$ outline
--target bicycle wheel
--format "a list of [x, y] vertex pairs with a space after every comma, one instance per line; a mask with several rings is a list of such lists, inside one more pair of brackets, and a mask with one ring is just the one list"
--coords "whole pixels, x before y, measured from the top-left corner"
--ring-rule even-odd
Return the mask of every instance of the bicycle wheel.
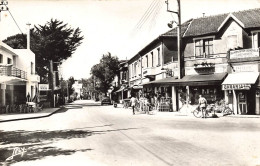
[[223, 116], [234, 114], [234, 112], [228, 107], [224, 109], [226, 110], [223, 111]]
[[193, 115], [197, 118], [201, 118], [202, 116], [201, 111], [200, 111], [196, 109], [196, 110], [193, 111]]

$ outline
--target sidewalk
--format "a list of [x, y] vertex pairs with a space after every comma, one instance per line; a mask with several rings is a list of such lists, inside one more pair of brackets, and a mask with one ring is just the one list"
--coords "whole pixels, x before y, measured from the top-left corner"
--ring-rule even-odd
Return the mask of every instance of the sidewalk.
[[[190, 110], [183, 110], [185, 109], [182, 110], [178, 112], [174, 111], [175, 112], [158, 112], [158, 111], [155, 113], [150, 115], [152, 115], [160, 117], [165, 117], [180, 116], [193, 117], [195, 118], [193, 114]], [[260, 118], [260, 115], [231, 115], [223, 116], [223, 114], [221, 113], [214, 113], [220, 118]], [[112, 105], [111, 108], [116, 109], [117, 109], [124, 112], [130, 112], [131, 114], [132, 110], [130, 107], [126, 109], [125, 108], [124, 109], [122, 104], [118, 104], [118, 107], [116, 108], [114, 108]]]
[[59, 107], [61, 108], [44, 108], [42, 111], [33, 113], [24, 113], [4, 114], [0, 114], [0, 123], [5, 122], [15, 121], [19, 120], [34, 119], [48, 117], [62, 110], [63, 109], [67, 109], [63, 107]]

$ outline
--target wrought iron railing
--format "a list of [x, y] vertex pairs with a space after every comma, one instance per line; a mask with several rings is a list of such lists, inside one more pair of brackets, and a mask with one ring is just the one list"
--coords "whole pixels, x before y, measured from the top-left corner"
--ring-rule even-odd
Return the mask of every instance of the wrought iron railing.
[[19, 69], [15, 67], [11, 66], [0, 66], [0, 76], [11, 76], [20, 78], [25, 79], [27, 79], [27, 74], [26, 72]]

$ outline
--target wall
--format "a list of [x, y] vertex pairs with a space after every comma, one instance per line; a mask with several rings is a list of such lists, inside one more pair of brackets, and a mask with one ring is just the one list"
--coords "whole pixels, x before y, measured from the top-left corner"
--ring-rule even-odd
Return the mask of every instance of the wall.
[[[242, 47], [243, 49], [244, 43], [248, 43], [245, 46], [251, 48], [251, 42], [248, 41], [252, 40], [250, 38], [246, 33], [235, 21], [231, 20], [229, 20], [226, 24], [220, 31], [218, 35], [214, 36], [212, 36], [213, 38], [213, 47], [214, 55], [208, 58], [199, 58], [195, 59], [195, 51], [194, 42], [192, 38], [185, 39], [186, 43], [184, 47], [184, 56], [185, 60], [184, 64], [185, 68], [185, 75], [191, 75], [198, 74], [194, 69], [194, 64], [199, 64], [203, 62], [212, 63], [216, 64], [215, 65], [215, 73], [220, 73], [227, 72], [230, 70], [230, 66], [228, 64], [227, 53], [230, 48], [233, 48]], [[229, 37], [231, 36], [235, 36], [237, 37], [232, 39], [237, 39], [232, 41]], [[200, 38], [210, 37], [208, 36], [204, 36]], [[243, 39], [247, 39], [244, 42]]]
[[166, 38], [164, 39], [163, 40], [163, 64], [166, 64], [174, 61], [178, 61], [178, 53], [177, 42], [176, 38], [170, 38], [172, 39]]

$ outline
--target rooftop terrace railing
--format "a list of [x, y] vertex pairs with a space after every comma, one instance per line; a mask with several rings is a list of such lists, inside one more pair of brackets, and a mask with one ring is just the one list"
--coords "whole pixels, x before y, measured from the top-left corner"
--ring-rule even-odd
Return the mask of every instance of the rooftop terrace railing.
[[24, 71], [12, 66], [2, 66], [4, 65], [0, 66], [0, 76], [11, 76], [23, 79], [27, 79], [27, 73]]

